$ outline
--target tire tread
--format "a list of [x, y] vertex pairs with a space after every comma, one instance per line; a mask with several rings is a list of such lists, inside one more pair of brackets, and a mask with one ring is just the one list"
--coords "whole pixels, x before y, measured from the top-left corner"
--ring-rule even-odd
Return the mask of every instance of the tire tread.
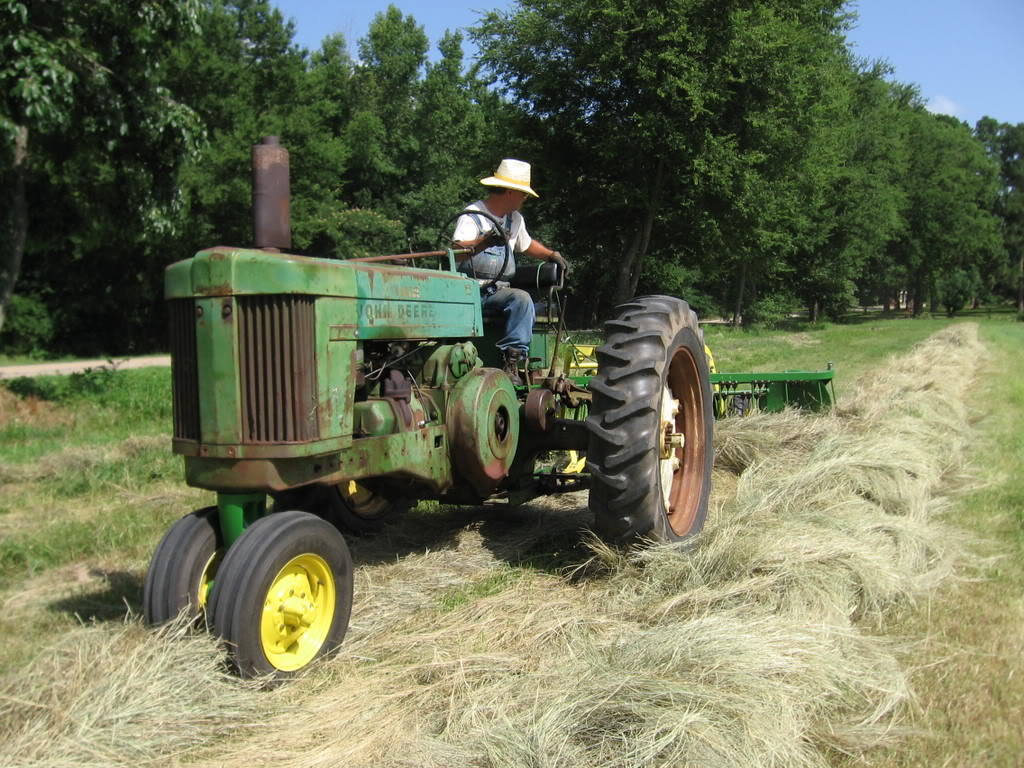
[[[620, 543], [651, 535], [668, 540], [679, 540], [699, 531], [706, 513], [706, 493], [692, 531], [683, 536], [676, 535], [669, 527], [658, 488], [660, 481], [656, 444], [660, 423], [660, 398], [670, 354], [678, 336], [688, 327], [697, 339], [701, 335], [696, 315], [682, 299], [666, 296], [643, 296], [619, 306], [616, 317], [605, 323], [606, 343], [597, 348], [598, 373], [589, 384], [596, 396], [587, 421], [592, 440], [587, 455], [587, 466], [591, 476], [590, 505], [595, 515], [595, 529], [607, 540]], [[710, 412], [706, 409], [704, 418], [711, 419]]]

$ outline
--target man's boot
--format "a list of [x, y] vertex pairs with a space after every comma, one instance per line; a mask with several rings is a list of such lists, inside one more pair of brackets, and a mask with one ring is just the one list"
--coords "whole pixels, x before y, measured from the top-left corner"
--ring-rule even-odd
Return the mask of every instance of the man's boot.
[[516, 348], [508, 348], [504, 350], [504, 358], [505, 360], [503, 370], [510, 378], [515, 385], [522, 385], [523, 381], [520, 372], [520, 362], [523, 357], [521, 351]]

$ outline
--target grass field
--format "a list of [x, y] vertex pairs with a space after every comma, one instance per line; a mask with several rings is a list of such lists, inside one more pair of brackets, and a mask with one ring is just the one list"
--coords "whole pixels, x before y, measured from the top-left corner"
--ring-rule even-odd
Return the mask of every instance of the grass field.
[[[850, 324], [758, 333], [707, 329], [720, 370], [819, 368], [834, 360], [841, 411], [835, 418], [752, 419], [720, 428], [714, 517], [698, 550], [685, 558], [659, 547], [633, 559], [585, 544], [578, 531], [587, 521], [579, 498], [494, 516], [477, 510], [422, 508], [382, 536], [356, 543], [357, 604], [345, 653], [335, 662], [274, 694], [256, 693], [217, 672], [217, 651], [206, 637], [154, 637], [123, 617], [138, 610], [148, 554], [171, 521], [212, 498], [182, 485], [180, 461], [169, 456], [169, 373], [165, 370], [124, 371], [68, 380], [25, 380], [0, 391], [0, 619], [11, 642], [0, 644], [0, 764], [162, 765], [172, 753], [213, 765], [469, 765], [667, 765], [685, 758], [701, 765], [1014, 765], [1024, 751], [1018, 723], [1024, 722], [1024, 477], [1024, 383], [1018, 373], [1024, 324], [982, 317], [927, 348], [912, 371], [891, 357], [962, 321], [889, 319], [874, 315]], [[861, 377], [875, 388], [854, 392], [852, 379]], [[823, 476], [844, 479], [819, 488]]]
[[960, 498], [950, 514], [965, 531], [979, 539], [978, 551], [991, 558], [970, 581], [949, 587], [922, 605], [899, 616], [886, 630], [894, 634], [915, 639], [906, 660], [917, 669], [912, 683], [918, 696], [909, 721], [916, 733], [904, 751], [878, 755], [869, 763], [874, 766], [1016, 766], [1024, 764], [1024, 549], [1024, 380], [1020, 358], [1024, 350], [1024, 323], [980, 323], [989, 354], [981, 370], [983, 378], [969, 400], [975, 422], [975, 435], [967, 452], [976, 477], [971, 489]]

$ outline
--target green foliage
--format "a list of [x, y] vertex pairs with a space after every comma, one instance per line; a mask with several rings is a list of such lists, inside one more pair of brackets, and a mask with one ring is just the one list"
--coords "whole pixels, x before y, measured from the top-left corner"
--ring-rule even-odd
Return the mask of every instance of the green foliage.
[[970, 300], [976, 295], [977, 287], [976, 278], [968, 271], [961, 268], [945, 273], [937, 280], [936, 285], [940, 301], [946, 308], [948, 316], [952, 317], [965, 307]]
[[802, 220], [802, 244], [791, 264], [795, 267], [795, 290], [814, 317], [816, 309], [833, 317], [845, 312], [858, 288], [851, 283], [857, 279], [869, 292], [882, 292], [879, 283], [886, 283], [885, 249], [889, 241], [900, 234], [907, 202], [903, 182], [909, 157], [902, 111], [916, 100], [916, 91], [886, 81], [890, 71], [878, 63], [861, 70], [844, 61], [834, 71], [836, 86], [828, 91], [817, 117], [803, 168], [804, 190], [808, 204]]
[[317, 228], [308, 234], [308, 244], [305, 249], [312, 255], [342, 259], [406, 252], [405, 231], [401, 222], [391, 220], [373, 210], [361, 209], [324, 210], [323, 218], [313, 220], [312, 225]]
[[[45, 0], [29, 4], [8, 0], [0, 7], [0, 46], [5, 64], [0, 70], [0, 92], [4, 93], [0, 118], [0, 130], [12, 137], [16, 126], [30, 124], [35, 132], [69, 127], [77, 113], [89, 114], [97, 129], [111, 138], [170, 127], [178, 120], [190, 121], [189, 110], [174, 102], [167, 91], [144, 80], [172, 41], [194, 29], [199, 4], [196, 0], [146, 1], [127, 4], [104, 0], [68, 4]], [[136, 111], [150, 99], [149, 109], [159, 104], [167, 113], [159, 115]]]
[[4, 382], [5, 387], [15, 394], [24, 397], [32, 397], [53, 402], [66, 402], [85, 399], [101, 400], [116, 386], [118, 375], [112, 368], [105, 367], [88, 368], [81, 372], [65, 376], [20, 377]]
[[66, 376], [21, 377], [2, 381], [2, 386], [21, 397], [32, 397], [59, 404], [88, 404], [116, 412], [120, 420], [126, 424], [152, 421], [169, 420], [171, 415], [170, 396], [170, 371], [161, 367], [130, 370], [118, 370], [111, 366], [100, 366]]
[[990, 117], [985, 117], [977, 124], [975, 134], [984, 145], [987, 153], [998, 164], [1000, 189], [994, 210], [1000, 221], [1003, 242], [1008, 259], [1003, 270], [996, 270], [985, 282], [994, 289], [999, 289], [1006, 295], [1013, 295], [1017, 302], [1018, 311], [1024, 312], [1024, 123], [1014, 125], [1002, 124]]
[[837, 321], [857, 304], [857, 287], [853, 281], [848, 279], [834, 285], [833, 289], [826, 294], [822, 301], [821, 308], [823, 314], [833, 321]]
[[708, 317], [723, 314], [724, 310], [714, 298], [703, 291], [704, 275], [695, 269], [686, 267], [669, 260], [651, 259], [644, 263], [641, 277], [638, 283], [638, 294], [662, 294], [685, 297], [692, 309], [702, 317]]
[[18, 125], [31, 130], [25, 192], [30, 218], [20, 293], [45, 297], [56, 332], [48, 338], [40, 314], [19, 348], [94, 355], [160, 349], [166, 345], [161, 273], [167, 264], [213, 244], [250, 244], [250, 147], [264, 135], [278, 135], [291, 154], [293, 246], [298, 253], [339, 258], [435, 248], [441, 223], [481, 194], [478, 182], [504, 156], [529, 160], [541, 197], [525, 209], [531, 234], [566, 253], [575, 266], [568, 304], [571, 321], [592, 327], [638, 291], [683, 295], [703, 314], [739, 314], [761, 325], [776, 323], [790, 296], [813, 316], [841, 317], [850, 305], [911, 292], [917, 310], [948, 275], [977, 272], [978, 296], [1024, 296], [1024, 128], [983, 119], [973, 133], [954, 119], [927, 113], [914, 87], [898, 83], [887, 65], [857, 60], [843, 37], [851, 19], [843, 0], [726, 0], [717, 4], [688, 0], [655, 6], [639, 0], [518, 0], [504, 11], [487, 12], [469, 34], [481, 50], [480, 62], [466, 65], [461, 32], [444, 33], [433, 56], [422, 24], [393, 5], [376, 15], [350, 57], [347, 40], [333, 33], [313, 52], [294, 44], [294, 27], [269, 0], [189, 0], [60, 4], [45, 0], [0, 5], [1, 134], [9, 138]]
[[68, 3], [45, 0], [32, 3], [5, 2], [0, 9], [0, 46], [5, 64], [0, 67], [0, 133], [6, 139], [18, 133], [25, 154], [20, 164], [5, 167], [1, 181], [11, 196], [0, 225], [16, 246], [5, 250], [0, 266], [0, 305], [18, 274], [24, 241], [24, 280], [35, 290], [45, 287], [50, 306], [59, 306], [72, 332], [59, 334], [60, 341], [74, 340], [80, 348], [102, 346], [108, 327], [119, 328], [115, 343], [122, 347], [153, 342], [154, 305], [161, 299], [160, 272], [164, 264], [158, 243], [174, 231], [179, 200], [175, 182], [176, 167], [202, 140], [205, 131], [194, 110], [177, 98], [161, 79], [161, 65], [180, 41], [196, 33], [197, 0], [122, 2], [108, 0]]
[[13, 295], [8, 306], [8, 315], [0, 332], [0, 345], [7, 354], [27, 354], [37, 357], [45, 356], [45, 351], [53, 340], [56, 330], [53, 318], [45, 303], [35, 295]]
[[998, 194], [998, 168], [967, 126], [947, 116], [930, 114], [919, 108], [909, 111], [910, 140], [914, 149], [905, 182], [909, 204], [905, 217], [907, 227], [893, 245], [893, 255], [906, 271], [909, 287], [916, 297], [915, 314], [919, 314], [929, 285], [941, 276], [976, 266], [988, 270], [1005, 259], [1005, 254], [993, 208]]
[[797, 307], [796, 303], [791, 296], [780, 294], [771, 294], [764, 296], [760, 296], [749, 305], [743, 312], [744, 325], [769, 329], [775, 328], [781, 324]]

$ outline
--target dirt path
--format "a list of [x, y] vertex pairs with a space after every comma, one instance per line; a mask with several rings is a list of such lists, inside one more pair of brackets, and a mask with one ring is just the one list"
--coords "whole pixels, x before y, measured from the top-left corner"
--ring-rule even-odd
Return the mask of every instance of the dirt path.
[[110, 368], [119, 370], [158, 366], [169, 367], [171, 360], [169, 355], [130, 357], [31, 364], [0, 366], [0, 379], [10, 379], [22, 377], [29, 377], [55, 375], [67, 375], [81, 372], [88, 369], [103, 368]]

